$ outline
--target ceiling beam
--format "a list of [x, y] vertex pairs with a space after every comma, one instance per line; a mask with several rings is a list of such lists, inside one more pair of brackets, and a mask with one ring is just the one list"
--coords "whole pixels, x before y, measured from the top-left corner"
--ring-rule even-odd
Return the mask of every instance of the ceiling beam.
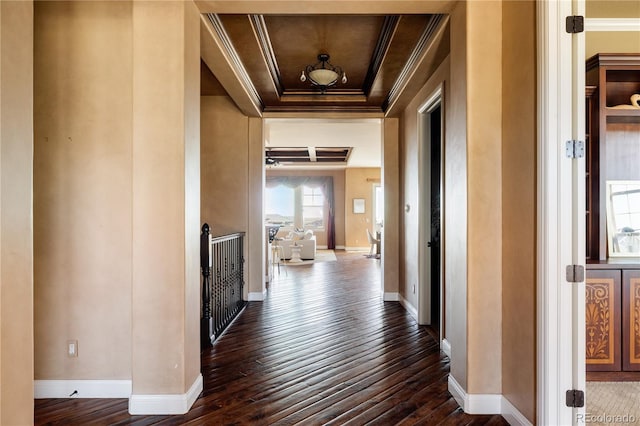
[[225, 33], [224, 29], [215, 16], [201, 15], [201, 57], [238, 107], [244, 114], [250, 117], [261, 117], [263, 108], [262, 102], [242, 65]]

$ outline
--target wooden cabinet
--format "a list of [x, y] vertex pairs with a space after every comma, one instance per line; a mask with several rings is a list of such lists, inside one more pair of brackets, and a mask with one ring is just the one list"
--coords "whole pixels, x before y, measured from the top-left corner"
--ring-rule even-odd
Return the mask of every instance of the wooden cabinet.
[[622, 270], [623, 288], [623, 295], [622, 299], [623, 303], [622, 329], [624, 338], [623, 343], [623, 371], [640, 371], [640, 270]]
[[607, 260], [606, 200], [606, 182], [610, 180], [640, 180], [640, 108], [631, 108], [631, 95], [640, 93], [640, 54], [598, 54], [589, 59], [586, 64], [586, 159], [587, 183], [586, 187], [587, 215], [586, 219], [587, 259], [594, 260]]
[[586, 357], [587, 371], [620, 371], [622, 346], [621, 341], [621, 270], [588, 270], [585, 289], [586, 309], [585, 313], [586, 323]]
[[588, 264], [585, 292], [586, 308], [585, 316], [586, 320], [586, 348], [585, 346], [587, 375], [587, 380], [640, 380], [640, 263], [623, 263], [610, 261]]

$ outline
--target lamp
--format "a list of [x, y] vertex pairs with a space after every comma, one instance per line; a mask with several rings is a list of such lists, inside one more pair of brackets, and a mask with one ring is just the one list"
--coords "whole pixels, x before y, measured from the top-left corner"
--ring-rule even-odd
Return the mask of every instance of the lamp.
[[341, 67], [332, 65], [329, 61], [330, 57], [329, 54], [322, 53], [318, 55], [318, 62], [313, 65], [308, 65], [301, 73], [300, 79], [303, 83], [307, 80], [307, 76], [312, 84], [319, 87], [322, 93], [326, 91], [328, 87], [335, 85], [340, 77], [342, 76], [340, 80], [343, 84], [346, 84], [347, 80], [346, 74]]

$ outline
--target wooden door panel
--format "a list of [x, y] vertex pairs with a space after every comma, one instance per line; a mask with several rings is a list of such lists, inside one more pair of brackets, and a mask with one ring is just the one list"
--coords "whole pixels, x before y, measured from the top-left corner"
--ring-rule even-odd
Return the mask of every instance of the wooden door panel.
[[621, 344], [620, 340], [621, 336], [620, 324], [621, 316], [621, 270], [589, 270], [587, 272], [585, 301], [586, 305], [586, 365], [587, 371], [621, 371]]
[[623, 270], [623, 324], [622, 328], [623, 332], [623, 370], [628, 371], [640, 371], [640, 270]]

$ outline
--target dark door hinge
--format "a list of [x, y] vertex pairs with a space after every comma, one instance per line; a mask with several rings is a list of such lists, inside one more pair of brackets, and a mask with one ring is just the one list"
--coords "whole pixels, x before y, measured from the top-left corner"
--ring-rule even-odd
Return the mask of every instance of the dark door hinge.
[[566, 281], [572, 283], [578, 283], [584, 281], [584, 266], [580, 265], [566, 265]]
[[579, 15], [566, 16], [566, 32], [572, 34], [584, 32], [584, 17]]
[[566, 403], [567, 407], [573, 407], [577, 408], [584, 407], [584, 391], [578, 390], [567, 390], [566, 393]]

